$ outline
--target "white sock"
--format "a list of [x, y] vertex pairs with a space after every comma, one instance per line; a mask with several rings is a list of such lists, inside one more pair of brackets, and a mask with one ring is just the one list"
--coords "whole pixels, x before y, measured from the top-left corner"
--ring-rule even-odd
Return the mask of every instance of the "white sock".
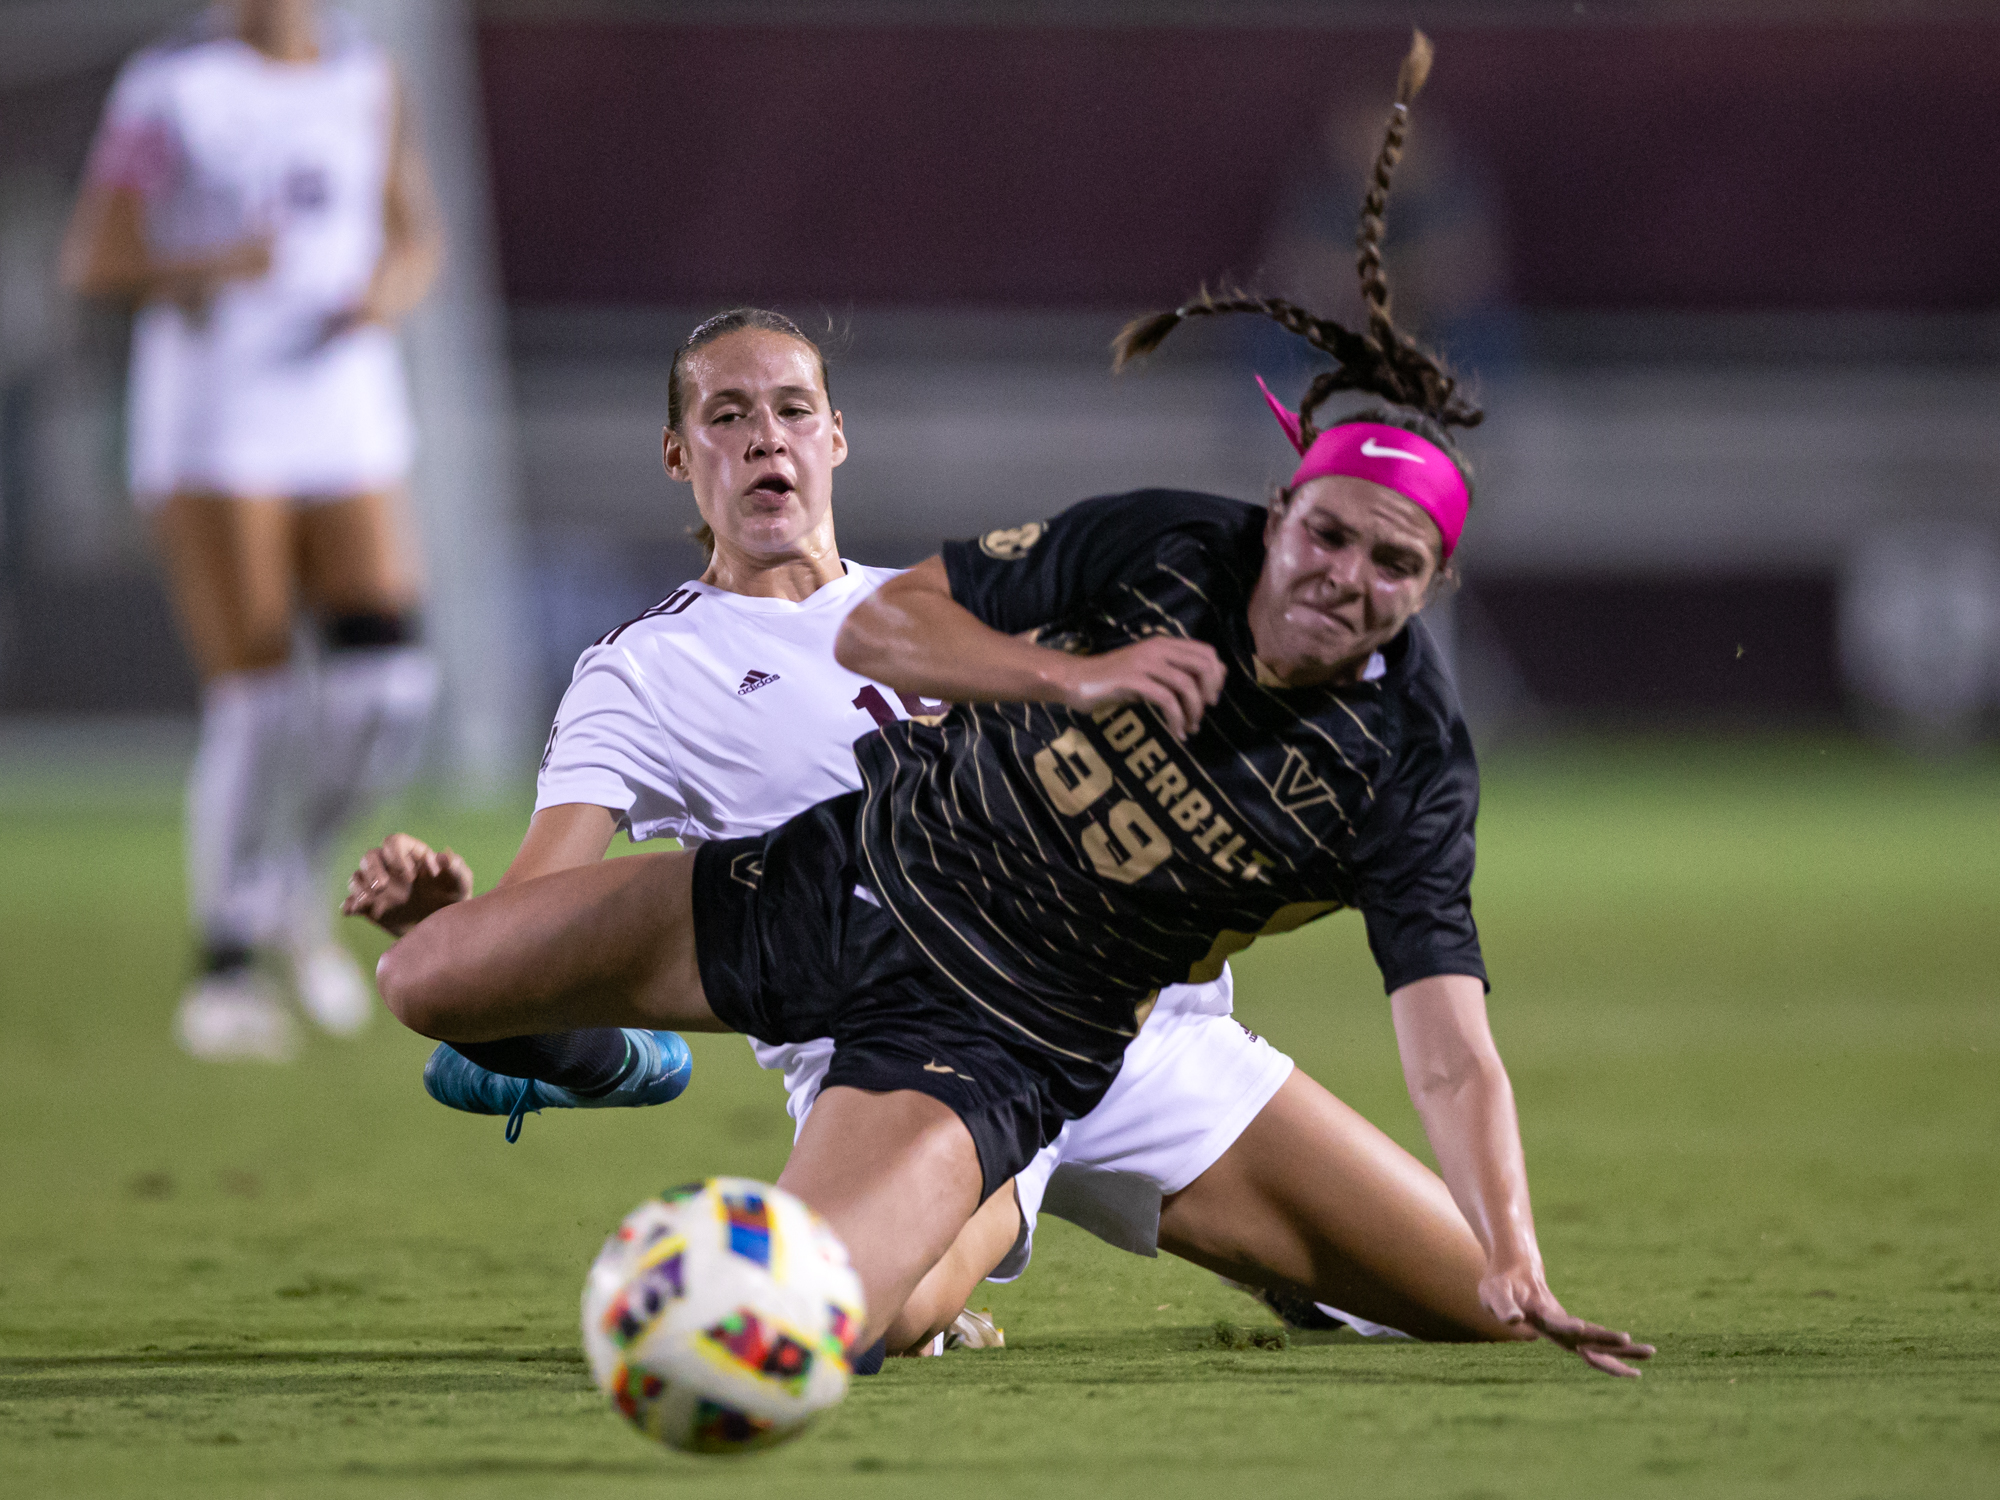
[[254, 947], [271, 941], [284, 927], [296, 840], [294, 771], [298, 749], [300, 693], [299, 676], [290, 664], [273, 669], [224, 675], [204, 687], [200, 744], [189, 778], [187, 801], [187, 853], [190, 898], [194, 920], [211, 948]]
[[299, 859], [290, 932], [295, 943], [311, 944], [326, 939], [333, 899], [318, 888], [326, 857], [342, 828], [368, 803], [403, 788], [416, 771], [438, 685], [438, 671], [430, 654], [412, 645], [335, 650], [322, 656], [314, 687]]

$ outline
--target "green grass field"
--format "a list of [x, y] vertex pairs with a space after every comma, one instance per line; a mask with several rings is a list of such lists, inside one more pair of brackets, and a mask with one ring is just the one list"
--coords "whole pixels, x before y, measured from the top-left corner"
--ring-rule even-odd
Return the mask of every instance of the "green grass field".
[[[1826, 1496], [2000, 1495], [2000, 764], [1919, 767], [1836, 742], [1788, 740], [1682, 746], [1576, 745], [1498, 757], [1489, 770], [1477, 901], [1494, 977], [1494, 1020], [1520, 1096], [1542, 1237], [1555, 1287], [1573, 1310], [1632, 1328], [1661, 1347], [1643, 1382], [1612, 1382], [1545, 1347], [1223, 1346], [1216, 1322], [1262, 1323], [1250, 1302], [1182, 1263], [1128, 1258], [1048, 1219], [1028, 1278], [991, 1294], [1009, 1349], [893, 1364], [796, 1445], [745, 1461], [692, 1460], [655, 1450], [626, 1430], [589, 1386], [574, 1327], [582, 1272], [603, 1234], [648, 1190], [713, 1170], [775, 1176], [790, 1138], [777, 1087], [734, 1038], [696, 1039], [696, 1083], [680, 1104], [639, 1114], [540, 1115], [510, 1149], [497, 1122], [446, 1114], [420, 1093], [425, 1044], [384, 1018], [358, 1043], [318, 1039], [292, 1068], [202, 1066], [177, 1054], [167, 1033], [184, 947], [176, 804], [168, 788], [12, 774], [0, 793], [0, 1182], [0, 1495], [279, 1496], [1035, 1495]], [[1358, 921], [1349, 917], [1261, 946], [1238, 963], [1242, 1014], [1358, 1108], [1422, 1151]], [[512, 850], [522, 814], [454, 812], [415, 804], [398, 816], [465, 851], [489, 881]]]

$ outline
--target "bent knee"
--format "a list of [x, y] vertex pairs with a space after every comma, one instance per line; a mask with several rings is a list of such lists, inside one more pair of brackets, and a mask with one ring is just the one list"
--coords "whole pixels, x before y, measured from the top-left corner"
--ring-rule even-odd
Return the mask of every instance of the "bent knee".
[[449, 974], [441, 960], [440, 944], [426, 940], [421, 925], [389, 948], [376, 963], [376, 987], [387, 1009], [405, 1026], [419, 1034], [438, 1040], [450, 1040], [457, 1014]]

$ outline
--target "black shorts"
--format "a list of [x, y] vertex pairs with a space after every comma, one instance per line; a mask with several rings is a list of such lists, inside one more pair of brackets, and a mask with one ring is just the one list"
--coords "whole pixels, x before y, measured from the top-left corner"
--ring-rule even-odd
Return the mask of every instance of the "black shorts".
[[977, 1148], [983, 1177], [982, 1201], [1027, 1165], [1070, 1119], [1089, 1113], [1115, 1079], [1121, 1056], [1091, 1062], [1044, 1051], [944, 977], [888, 913], [860, 890], [853, 830], [862, 794], [855, 793], [817, 805], [763, 836], [707, 843], [698, 850], [693, 892], [697, 960], [709, 1005], [726, 1025], [768, 1043], [786, 1043], [831, 1036], [836, 1046], [824, 1084], [874, 1091], [915, 1090], [940, 1100], [965, 1123]]

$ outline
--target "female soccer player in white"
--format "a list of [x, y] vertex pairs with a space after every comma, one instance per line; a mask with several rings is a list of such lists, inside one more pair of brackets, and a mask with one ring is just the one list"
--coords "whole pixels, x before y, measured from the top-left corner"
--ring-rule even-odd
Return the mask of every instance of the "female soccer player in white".
[[[945, 705], [896, 695], [838, 665], [832, 647], [841, 622], [894, 573], [842, 564], [834, 544], [830, 473], [845, 455], [845, 432], [827, 394], [819, 351], [784, 319], [747, 309], [706, 322], [677, 354], [670, 380], [666, 467], [691, 485], [714, 548], [709, 571], [584, 653], [549, 740], [530, 831], [502, 884], [599, 861], [619, 826], [637, 840], [672, 835], [690, 846], [772, 828], [806, 806], [859, 785], [850, 743], [876, 725], [941, 714]], [[1482, 1254], [1447, 1190], [1433, 1174], [1232, 1018], [1227, 967], [1215, 981], [1164, 988], [1108, 1094], [984, 1205], [888, 1328], [890, 1348], [910, 1347], [953, 1319], [982, 1275], [1014, 1276], [1025, 1266], [1035, 1214], [1053, 1172], [1068, 1213], [1124, 1248], [1151, 1254], [1156, 1245], [1245, 1281], [1433, 1338], [1507, 1337], [1477, 1300]], [[471, 895], [471, 875], [460, 860], [399, 834], [363, 858], [344, 908], [401, 933], [431, 911]], [[503, 1070], [498, 1078], [440, 1046], [426, 1080], [443, 1101], [498, 1114], [539, 1107], [542, 1085], [510, 1077], [507, 1043], [462, 1050]], [[761, 1064], [784, 1071], [793, 1114], [803, 1126], [829, 1065], [833, 1043], [823, 1038], [776, 1047], [753, 1041]], [[610, 1065], [626, 1061], [611, 1032]]]
[[[1565, 1311], [1549, 1287], [1536, 1241], [1513, 1097], [1486, 1018], [1483, 962], [1469, 907], [1478, 778], [1466, 729], [1434, 647], [1414, 618], [1460, 537], [1470, 482], [1442, 424], [1478, 420], [1446, 371], [1392, 325], [1380, 263], [1381, 209], [1429, 46], [1407, 62], [1360, 235], [1370, 328], [1359, 335], [1282, 302], [1200, 301], [1128, 328], [1120, 352], [1145, 352], [1187, 316], [1256, 307], [1336, 359], [1296, 414], [1278, 408], [1302, 462], [1268, 508], [1169, 490], [1102, 498], [1041, 521], [959, 544], [878, 589], [841, 626], [836, 659], [868, 680], [956, 705], [935, 727], [899, 720], [855, 743], [864, 790], [818, 804], [768, 834], [556, 872], [446, 907], [409, 931], [377, 967], [384, 1000], [413, 1029], [461, 1047], [500, 1041], [557, 1069], [594, 1027], [726, 1029], [781, 1042], [832, 1036], [833, 1060], [780, 1182], [820, 1210], [846, 1242], [868, 1299], [865, 1341], [886, 1329], [978, 1210], [1061, 1131], [1103, 1101], [1161, 986], [1207, 977], [1250, 940], [1350, 906], [1361, 909], [1390, 998], [1407, 1081], [1453, 1197], [1480, 1244], [1479, 1301], [1496, 1323], [1549, 1338], [1611, 1374], [1652, 1350]], [[1316, 427], [1316, 408], [1338, 389], [1365, 390], [1401, 407]], [[746, 443], [742, 493], [778, 487], [785, 464]]]
[[[408, 776], [436, 689], [435, 667], [415, 643], [417, 579], [400, 506], [413, 435], [392, 324], [423, 297], [439, 260], [436, 214], [388, 60], [340, 13], [317, 16], [309, 0], [240, 0], [213, 9], [127, 62], [113, 88], [64, 249], [64, 278], [75, 291], [137, 303], [129, 382], [129, 481], [162, 555], [179, 618], [203, 682], [201, 742], [188, 789], [188, 868], [203, 971], [179, 1005], [176, 1034], [196, 1056], [285, 1058], [296, 1046], [293, 1023], [253, 958], [265, 950], [285, 957], [307, 1014], [331, 1032], [352, 1032], [373, 1014], [367, 986], [330, 933], [318, 884], [330, 840], [363, 798]], [[319, 627], [316, 671], [294, 657], [294, 621], [302, 607]]]

